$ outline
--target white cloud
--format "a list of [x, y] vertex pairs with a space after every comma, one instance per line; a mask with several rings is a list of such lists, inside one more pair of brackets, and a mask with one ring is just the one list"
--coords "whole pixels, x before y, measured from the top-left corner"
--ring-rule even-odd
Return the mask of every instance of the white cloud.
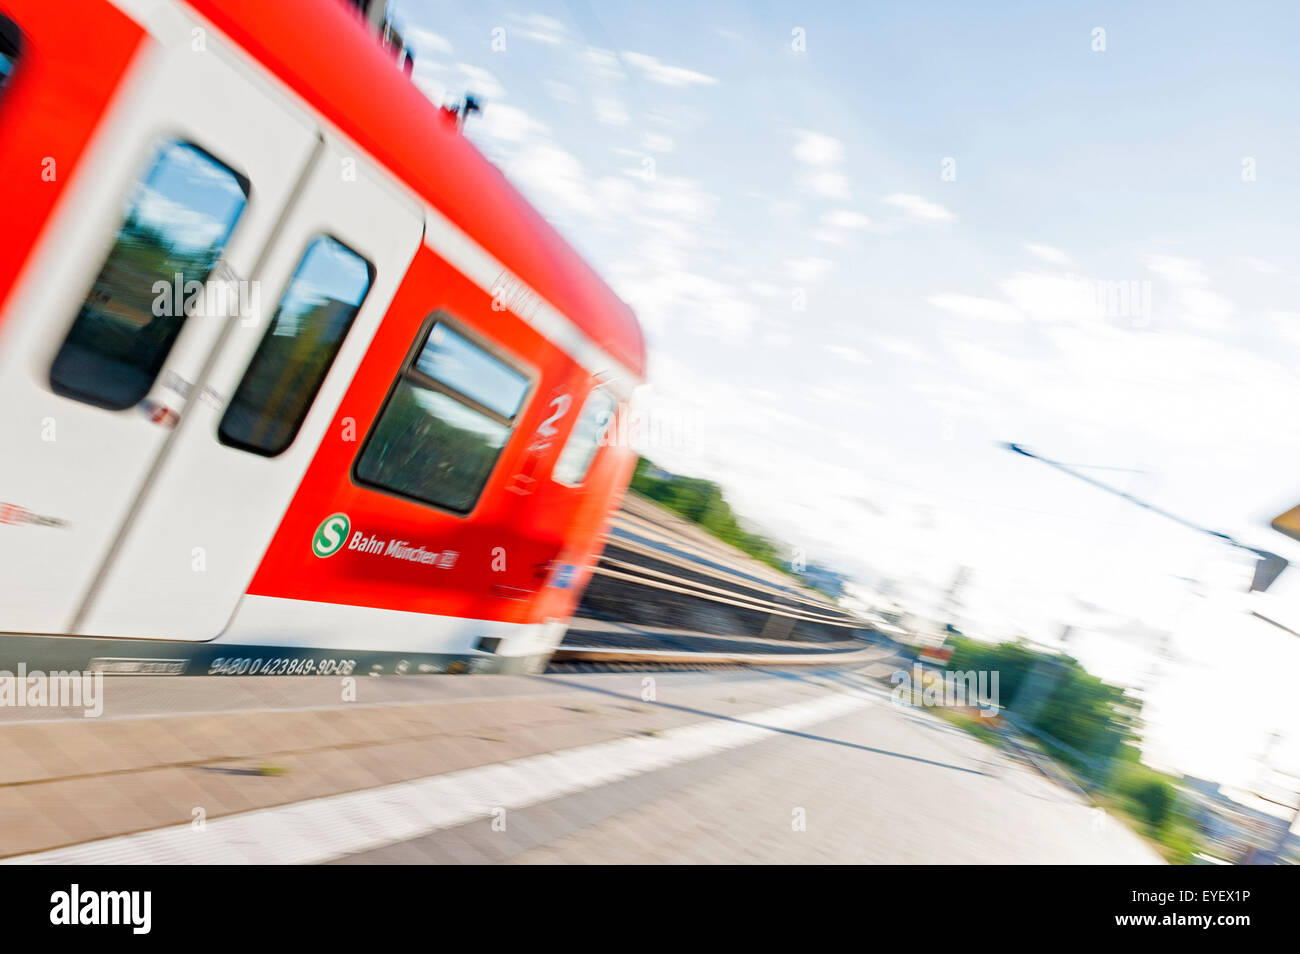
[[1279, 364], [1255, 356], [1215, 338], [1176, 331], [1159, 334], [1131, 335], [1101, 323], [1088, 327], [1059, 326], [1049, 331], [1058, 348], [1056, 357], [1038, 372], [1044, 381], [1054, 376], [1059, 383], [1043, 388], [1044, 404], [1075, 420], [1092, 419], [1113, 433], [1120, 427], [1145, 444], [1156, 434], [1166, 452], [1188, 451], [1203, 456], [1205, 449], [1244, 446], [1243, 442], [1259, 441], [1262, 447], [1277, 447], [1276, 417], [1262, 411], [1290, 406], [1296, 390], [1289, 371]]
[[956, 216], [943, 206], [930, 201], [919, 195], [903, 193], [896, 193], [884, 197], [883, 201], [887, 204], [900, 208], [915, 218], [931, 221], [950, 221], [955, 220]]
[[644, 207], [649, 211], [690, 222], [700, 222], [710, 217], [717, 203], [717, 197], [703, 189], [698, 181], [683, 177], [658, 176], [643, 196]]
[[1271, 309], [1266, 312], [1266, 317], [1277, 335], [1293, 345], [1300, 347], [1300, 311]]
[[648, 267], [642, 262], [634, 272], [630, 270], [616, 279], [616, 288], [648, 327], [661, 331], [672, 329], [676, 332], [688, 330], [714, 337], [732, 338], [749, 334], [758, 320], [759, 312], [734, 286], [706, 275], [684, 269]]
[[844, 160], [844, 148], [840, 141], [829, 136], [806, 130], [799, 130], [792, 152], [795, 159], [808, 168], [799, 181], [802, 186], [816, 195], [830, 199], [843, 200], [849, 196], [850, 184], [848, 177], [836, 168]]
[[414, 51], [417, 64], [421, 53], [434, 53], [449, 54], [453, 53], [453, 46], [449, 41], [440, 35], [424, 28], [412, 27], [403, 31], [403, 38], [409, 48]]
[[1247, 267], [1261, 274], [1279, 274], [1283, 272], [1282, 268], [1274, 263], [1267, 260], [1251, 256], [1239, 256], [1238, 261]]
[[1236, 311], [1236, 306], [1230, 299], [1207, 288], [1199, 287], [1187, 287], [1177, 290], [1176, 299], [1179, 309], [1179, 316], [1187, 325], [1207, 335], [1222, 336], [1232, 333], [1233, 329], [1230, 319]]
[[659, 152], [671, 152], [674, 148], [675, 144], [673, 138], [662, 133], [648, 132], [643, 136], [643, 147], [648, 150]]
[[502, 103], [492, 103], [485, 105], [481, 113], [467, 128], [474, 139], [481, 137], [509, 143], [521, 143], [539, 135], [545, 135], [548, 131], [547, 126], [531, 116], [522, 109]]
[[562, 43], [567, 35], [567, 31], [563, 23], [553, 18], [536, 13], [513, 17], [516, 24], [515, 31], [526, 38], [550, 45], [556, 45]]
[[812, 236], [815, 240], [839, 246], [847, 245], [848, 232], [873, 228], [873, 223], [868, 217], [860, 213], [845, 209], [835, 209], [823, 213], [820, 219], [822, 227], [813, 232]]
[[824, 213], [821, 218], [822, 223], [828, 227], [842, 229], [866, 229], [871, 227], [872, 223], [868, 217], [860, 213], [844, 209], [836, 209]]
[[840, 141], [830, 136], [806, 130], [802, 130], [797, 133], [798, 138], [793, 150], [794, 157], [803, 164], [816, 167], [834, 166], [844, 160], [844, 148]]
[[850, 346], [838, 344], [827, 344], [823, 346], [826, 350], [845, 361], [856, 364], [865, 365], [870, 364], [871, 360], [867, 354], [860, 349]]
[[547, 80], [543, 86], [549, 96], [557, 101], [569, 104], [574, 104], [578, 102], [578, 95], [576, 89], [571, 85], [555, 80]]
[[849, 181], [847, 176], [839, 172], [828, 170], [819, 170], [808, 173], [801, 180], [802, 184], [816, 194], [831, 199], [842, 200], [849, 198]]
[[[1225, 296], [1208, 288], [1210, 279], [1202, 263], [1194, 259], [1162, 254], [1153, 254], [1145, 256], [1144, 263], [1147, 268], [1165, 280], [1172, 288], [1172, 307], [1161, 308], [1167, 317], [1203, 334], [1225, 337], [1235, 330], [1230, 320], [1236, 311], [1236, 304]], [[1153, 293], [1153, 299], [1160, 300], [1160, 296]]]
[[428, 99], [438, 105], [444, 105], [453, 99], [458, 100], [467, 93], [471, 93], [481, 100], [496, 100], [506, 97], [505, 88], [493, 74], [483, 68], [467, 63], [458, 63], [451, 67], [428, 58], [420, 58], [417, 53], [412, 80]]
[[871, 341], [875, 347], [907, 360], [920, 363], [933, 364], [935, 358], [910, 340], [889, 336], [878, 336]]
[[671, 87], [686, 87], [698, 85], [712, 85], [718, 82], [716, 78], [693, 70], [663, 63], [653, 56], [634, 52], [625, 52], [623, 56], [625, 61], [640, 71], [652, 82]]
[[945, 293], [924, 298], [929, 303], [959, 317], [1011, 324], [1024, 322], [1023, 315], [1013, 307], [1004, 302], [982, 297], [961, 294]]
[[843, 246], [847, 245], [846, 233], [842, 231], [828, 228], [814, 230], [811, 234], [811, 238], [816, 241], [837, 246]]
[[1181, 286], [1206, 284], [1208, 279], [1201, 264], [1192, 260], [1171, 255], [1153, 254], [1145, 257], [1144, 263], [1148, 269], [1172, 284]]
[[625, 126], [629, 121], [629, 115], [627, 109], [621, 100], [614, 96], [596, 96], [593, 103], [596, 120], [605, 125], [618, 127]]
[[834, 262], [824, 258], [810, 256], [786, 260], [784, 264], [787, 276], [797, 284], [815, 284], [828, 275], [834, 266]]
[[[169, 241], [174, 241], [189, 248], [204, 248], [219, 240], [226, 230], [225, 224], [211, 215], [161, 194], [144, 185], [136, 200], [136, 215], [144, 222], [165, 232]], [[195, 170], [201, 176], [205, 174], [205, 170]], [[185, 157], [174, 161], [185, 162]]]
[[619, 61], [618, 57], [614, 52], [596, 47], [587, 47], [579, 58], [595, 79], [607, 82], [617, 82], [626, 79], [626, 75]]
[[1020, 313], [1038, 321], [1051, 322], [1085, 322], [1097, 319], [1105, 300], [1098, 301], [1099, 289], [1098, 283], [1077, 277], [1035, 273], [1017, 273], [999, 283], [999, 288]]
[[1048, 264], [1067, 266], [1072, 263], [1071, 257], [1060, 249], [1046, 245], [1026, 242], [1023, 246], [1026, 251]]
[[589, 182], [578, 159], [570, 153], [550, 142], [535, 142], [506, 162], [506, 171], [513, 182], [522, 190], [531, 195], [547, 198], [570, 210], [589, 216], [599, 215], [599, 208], [593, 201]]
[[457, 63], [456, 68], [464, 79], [466, 91], [472, 93], [481, 98], [490, 99], [497, 99], [505, 97], [505, 88], [492, 73], [476, 65], [464, 63]]

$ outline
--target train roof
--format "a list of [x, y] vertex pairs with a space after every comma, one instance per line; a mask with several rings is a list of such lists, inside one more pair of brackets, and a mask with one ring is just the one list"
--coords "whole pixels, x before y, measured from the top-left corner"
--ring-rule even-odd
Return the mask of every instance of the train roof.
[[243, 48], [580, 328], [586, 335], [639, 378], [645, 374], [645, 347], [642, 332], [634, 313], [518, 191], [456, 128], [454, 119], [433, 103], [399, 70], [350, 9], [339, 0], [185, 0], [193, 8]]

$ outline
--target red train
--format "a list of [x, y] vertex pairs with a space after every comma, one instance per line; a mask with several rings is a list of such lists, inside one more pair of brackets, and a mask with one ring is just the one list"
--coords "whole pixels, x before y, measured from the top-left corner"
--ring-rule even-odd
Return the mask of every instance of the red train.
[[427, 101], [342, 0], [0, 0], [0, 379], [0, 665], [127, 672], [248, 674], [537, 670], [563, 635], [635, 462], [632, 452], [604, 438], [644, 374], [644, 341], [633, 313], [459, 132], [455, 116]]

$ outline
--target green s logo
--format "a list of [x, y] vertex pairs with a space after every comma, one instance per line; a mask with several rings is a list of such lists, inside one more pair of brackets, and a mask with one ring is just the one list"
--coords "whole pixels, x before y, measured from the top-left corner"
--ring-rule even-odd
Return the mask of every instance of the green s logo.
[[350, 530], [350, 521], [347, 515], [343, 513], [336, 513], [324, 519], [317, 528], [312, 543], [312, 551], [318, 557], [323, 558], [331, 556], [339, 550], [347, 540]]

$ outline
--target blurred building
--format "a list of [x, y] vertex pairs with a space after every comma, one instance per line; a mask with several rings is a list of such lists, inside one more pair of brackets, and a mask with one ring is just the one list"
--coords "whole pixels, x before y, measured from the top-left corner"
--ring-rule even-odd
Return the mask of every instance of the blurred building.
[[[1275, 815], [1251, 807], [1229, 796], [1218, 782], [1185, 775], [1182, 781], [1182, 794], [1188, 804], [1188, 813], [1206, 841], [1208, 854], [1230, 861], [1247, 860], [1263, 847], [1274, 844], [1280, 829], [1286, 822]], [[1292, 833], [1288, 838], [1282, 854], [1294, 858], [1300, 855], [1300, 837]]]

